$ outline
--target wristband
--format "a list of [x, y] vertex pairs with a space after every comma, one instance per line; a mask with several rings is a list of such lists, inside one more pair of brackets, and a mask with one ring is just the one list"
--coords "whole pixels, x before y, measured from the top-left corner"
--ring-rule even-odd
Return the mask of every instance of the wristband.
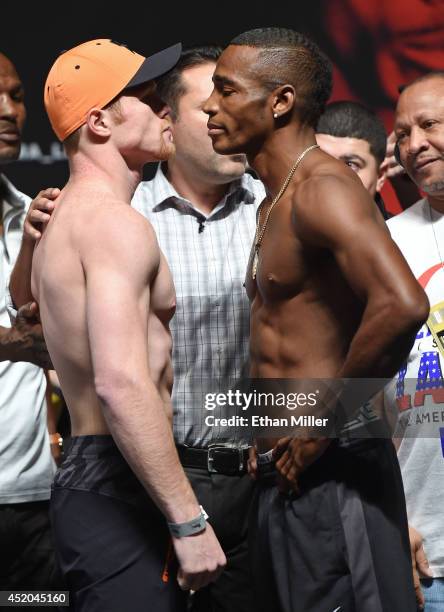
[[209, 519], [207, 514], [201, 505], [199, 505], [201, 511], [199, 516], [189, 521], [182, 523], [172, 523], [168, 522], [168, 527], [170, 532], [173, 537], [180, 538], [196, 534], [202, 532], [206, 527], [206, 519]]

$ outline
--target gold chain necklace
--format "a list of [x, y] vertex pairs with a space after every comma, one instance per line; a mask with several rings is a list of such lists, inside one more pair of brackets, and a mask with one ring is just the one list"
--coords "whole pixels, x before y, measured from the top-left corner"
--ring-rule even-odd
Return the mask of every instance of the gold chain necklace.
[[271, 212], [276, 203], [278, 202], [286, 190], [297, 168], [307, 153], [316, 148], [319, 148], [319, 145], [315, 144], [306, 148], [299, 156], [292, 167], [277, 195], [276, 195], [268, 209], [262, 228], [259, 231], [261, 218], [262, 206], [260, 209], [258, 215], [254, 244], [254, 254], [252, 266], [252, 279], [254, 280], [256, 277], [258, 263], [259, 251]]

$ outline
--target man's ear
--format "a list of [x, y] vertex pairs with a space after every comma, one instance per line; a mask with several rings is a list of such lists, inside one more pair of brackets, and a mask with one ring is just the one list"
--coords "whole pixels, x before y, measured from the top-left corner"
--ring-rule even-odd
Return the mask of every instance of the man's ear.
[[272, 109], [273, 117], [277, 119], [291, 112], [294, 107], [295, 103], [296, 95], [295, 90], [293, 86], [289, 84], [284, 85], [280, 86], [273, 91], [272, 105]]
[[108, 138], [111, 133], [110, 129], [111, 125], [109, 114], [105, 109], [92, 108], [87, 115], [86, 124], [90, 132], [94, 135], [101, 138]]
[[380, 193], [386, 180], [387, 176], [387, 166], [384, 166], [384, 162], [379, 166], [378, 171], [378, 176], [376, 184], [376, 193]]

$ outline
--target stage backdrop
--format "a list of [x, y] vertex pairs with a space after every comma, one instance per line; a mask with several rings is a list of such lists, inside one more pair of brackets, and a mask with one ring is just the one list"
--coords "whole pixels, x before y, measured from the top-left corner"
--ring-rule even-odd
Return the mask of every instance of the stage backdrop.
[[[286, 2], [252, 2], [225, 0], [221, 2], [185, 2], [179, 3], [126, 0], [117, 7], [108, 2], [92, 2], [48, 2], [15, 4], [13, 9], [2, 6], [0, 20], [0, 49], [15, 63], [25, 85], [28, 116], [20, 161], [7, 167], [8, 175], [18, 188], [32, 196], [45, 186], [63, 186], [67, 176], [67, 167], [62, 148], [52, 132], [43, 107], [43, 84], [50, 66], [60, 52], [88, 39], [104, 37], [118, 41], [145, 55], [180, 41], [185, 45], [212, 43], [224, 45], [234, 36], [248, 29], [264, 26], [289, 27], [310, 34], [331, 58], [335, 67], [335, 85], [332, 100], [347, 99], [359, 100], [380, 114], [388, 130], [392, 129], [393, 110], [399, 86], [432, 69], [444, 69], [444, 0], [317, 0]], [[397, 211], [396, 205], [386, 191], [392, 210]]]

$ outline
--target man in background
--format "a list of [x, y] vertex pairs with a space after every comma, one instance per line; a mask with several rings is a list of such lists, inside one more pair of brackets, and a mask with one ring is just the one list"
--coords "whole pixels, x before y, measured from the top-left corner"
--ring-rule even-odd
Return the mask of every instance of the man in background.
[[386, 210], [380, 194], [386, 178], [386, 174], [383, 164], [386, 154], [387, 137], [383, 123], [376, 115], [359, 103], [350, 101], [342, 101], [329, 104], [320, 118], [316, 130], [316, 139], [322, 150], [336, 158], [341, 160], [356, 172], [365, 187], [375, 201], [384, 218], [388, 219], [391, 215]]
[[395, 131], [398, 159], [412, 180], [426, 196], [410, 208], [387, 222], [391, 234], [429, 298], [431, 308], [429, 317], [418, 333], [408, 359], [386, 390], [386, 398], [389, 404], [398, 408], [400, 416], [396, 442], [405, 490], [417, 597], [427, 612], [440, 612], [444, 607], [444, 543], [442, 535], [444, 528], [443, 510], [444, 502], [444, 383], [443, 376], [444, 356], [441, 323], [444, 310], [444, 75], [442, 71], [424, 75], [403, 89], [398, 102], [395, 119]]
[[225, 391], [229, 385], [248, 375], [249, 303], [243, 286], [250, 248], [254, 237], [256, 211], [265, 194], [262, 183], [245, 172], [246, 160], [244, 155], [221, 156], [214, 151], [206, 126], [207, 118], [202, 109], [212, 89], [211, 80], [221, 49], [212, 45], [185, 50], [175, 68], [159, 82], [159, 94], [171, 108], [172, 128], [176, 150], [175, 154], [159, 167], [153, 180], [141, 183], [133, 198], [132, 205], [151, 221], [172, 273], [177, 294], [176, 313], [172, 320], [174, 384], [173, 390], [174, 432], [180, 458], [198, 499], [211, 515], [212, 523], [227, 557], [227, 566], [218, 580], [192, 596], [191, 610], [198, 611], [250, 612], [253, 608], [247, 548], [247, 519], [254, 485], [247, 473], [248, 441], [234, 428], [205, 426], [205, 417], [209, 414], [204, 405], [204, 392]]
[[[24, 307], [11, 328], [6, 308], [6, 289], [9, 277], [20, 247], [24, 220], [31, 199], [20, 192], [9, 182], [4, 174], [0, 175], [0, 450], [0, 590], [30, 589], [39, 590], [54, 588], [51, 578], [54, 567], [54, 556], [49, 523], [50, 486], [55, 471], [50, 449], [57, 449], [59, 437], [52, 419], [47, 422], [46, 383], [43, 369], [52, 366], [44, 343], [41, 326], [36, 317], [36, 307]], [[12, 62], [0, 53], [0, 169], [19, 158], [21, 137], [26, 115], [23, 86]]]

